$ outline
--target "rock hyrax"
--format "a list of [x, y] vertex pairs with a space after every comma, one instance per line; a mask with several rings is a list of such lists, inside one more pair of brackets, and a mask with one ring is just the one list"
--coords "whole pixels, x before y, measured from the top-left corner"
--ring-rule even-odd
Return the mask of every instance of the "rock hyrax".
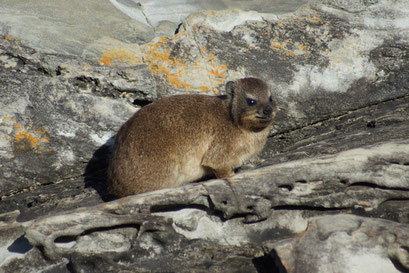
[[226, 84], [226, 95], [222, 96], [194, 95], [178, 95], [167, 97], [146, 106], [141, 109], [122, 126], [116, 136], [115, 146], [108, 170], [108, 179], [111, 192], [119, 197], [141, 193], [176, 186], [186, 182], [194, 181], [212, 173], [219, 178], [226, 178], [234, 174], [234, 170], [262, 149], [268, 136], [271, 124], [276, 113], [276, 108], [272, 98], [271, 91], [265, 82], [256, 78], [244, 78]]

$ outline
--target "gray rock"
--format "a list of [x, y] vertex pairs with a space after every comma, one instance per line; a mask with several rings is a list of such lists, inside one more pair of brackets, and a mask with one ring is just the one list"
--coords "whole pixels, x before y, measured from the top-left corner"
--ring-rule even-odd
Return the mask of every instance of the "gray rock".
[[[175, 35], [155, 39], [147, 44], [132, 39], [133, 31], [147, 34], [145, 42], [155, 35], [147, 26], [125, 20], [130, 32], [122, 32], [121, 20], [115, 32], [125, 40], [119, 44], [114, 36], [92, 37], [79, 54], [88, 58], [62, 54], [70, 50], [59, 50], [57, 55], [35, 50], [14, 37], [7, 36], [12, 30], [7, 26], [0, 28], [0, 131], [0, 272], [99, 272], [138, 271], [219, 272], [233, 271], [252, 272], [274, 271], [281, 272], [371, 272], [378, 269], [383, 272], [408, 271], [409, 147], [408, 45], [406, 39], [409, 27], [405, 20], [409, 9], [404, 1], [328, 1], [307, 5], [290, 14], [278, 15], [237, 10], [201, 11], [188, 16]], [[121, 124], [141, 106], [165, 96], [184, 93], [221, 94], [225, 81], [244, 76], [261, 76], [273, 86], [279, 109], [276, 125], [261, 155], [239, 170], [230, 182], [215, 180], [115, 200], [106, 192], [105, 171], [113, 136]], [[172, 27], [172, 22], [161, 22], [154, 31], [167, 35]], [[14, 22], [24, 15], [1, 17]], [[117, 1], [129, 7], [132, 1]], [[75, 50], [82, 47], [71, 43]]]
[[178, 25], [191, 13], [203, 9], [213, 9], [220, 10], [230, 8], [241, 8], [245, 10], [256, 10], [260, 12], [279, 13], [293, 11], [308, 0], [296, 0], [288, 1], [280, 0], [268, 1], [264, 0], [242, 1], [219, 0], [205, 1], [194, 0], [165, 2], [161, 1], [152, 1], [110, 0], [62, 1], [47, 0], [18, 2], [10, 0], [3, 0], [0, 9], [0, 27], [1, 33], [5, 33], [9, 36], [23, 40], [28, 45], [34, 48], [51, 53], [73, 54], [97, 61], [104, 51], [119, 47], [126, 48], [129, 43], [145, 44], [155, 37], [167, 36], [175, 33]]
[[[206, 267], [207, 259], [191, 260], [192, 255], [211, 255], [214, 247], [224, 252], [234, 250], [219, 257], [212, 264], [216, 269], [221, 259], [237, 259], [237, 247], [244, 245], [248, 252], [240, 265], [244, 271], [255, 272], [257, 265], [253, 259], [271, 255], [272, 249], [288, 272], [301, 272], [307, 260], [312, 272], [327, 272], [331, 265], [343, 272], [371, 272], [372, 268], [383, 270], [409, 268], [407, 247], [409, 243], [407, 224], [400, 224], [389, 221], [373, 220], [350, 215], [312, 217], [326, 211], [349, 213], [361, 210], [376, 210], [387, 200], [408, 200], [409, 171], [407, 171], [409, 159], [408, 140], [402, 140], [346, 151], [330, 156], [324, 156], [279, 164], [241, 173], [232, 178], [230, 184], [222, 180], [209, 181], [203, 184], [191, 185], [128, 197], [93, 207], [85, 208], [42, 218], [21, 224], [31, 245], [41, 249], [48, 259], [59, 261], [63, 258], [79, 271], [86, 270], [102, 257], [110, 258], [97, 267], [101, 270], [119, 259], [122, 271], [137, 268], [152, 270], [152, 264], [157, 269], [165, 267], [172, 271]], [[169, 267], [169, 259], [176, 253], [185, 255]], [[394, 178], [399, 177], [402, 184], [394, 185]], [[341, 255], [335, 265], [329, 262]], [[361, 176], [369, 181], [361, 184]], [[295, 248], [304, 250], [287, 252]], [[354, 255], [358, 250], [362, 258]], [[366, 260], [357, 266], [361, 258]], [[305, 232], [302, 238], [296, 235]], [[376, 230], [385, 232], [377, 234]], [[310, 256], [316, 257], [311, 261]]]
[[337, 215], [315, 218], [310, 221], [308, 228], [302, 235], [297, 238], [266, 244], [266, 249], [273, 249], [272, 254], [279, 256], [287, 272], [402, 272], [406, 272], [409, 268], [409, 258], [407, 234], [408, 230], [407, 226], [393, 222], [365, 218], [348, 215]]
[[[86, 164], [91, 158], [95, 150], [106, 143], [123, 122], [133, 114], [136, 108], [107, 97], [93, 94], [101, 84], [98, 73], [87, 72], [87, 68], [75, 72], [60, 62], [60, 66], [51, 68], [41, 64], [42, 55], [31, 52], [26, 52], [24, 47], [18, 46], [15, 53], [3, 51], [1, 55], [2, 93], [7, 95], [0, 100], [1, 134], [1, 167], [3, 171], [1, 175], [0, 189], [2, 196], [40, 185], [80, 176]], [[67, 62], [75, 63], [76, 59], [66, 58]], [[3, 38], [2, 44], [10, 43]], [[43, 74], [37, 71], [43, 69]], [[74, 77], [65, 77], [69, 74]]]

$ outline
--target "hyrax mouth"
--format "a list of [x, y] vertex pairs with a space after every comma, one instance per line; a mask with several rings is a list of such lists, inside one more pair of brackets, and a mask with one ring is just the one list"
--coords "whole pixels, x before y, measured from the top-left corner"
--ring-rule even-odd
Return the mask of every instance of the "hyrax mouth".
[[265, 107], [261, 113], [259, 111], [255, 116], [257, 120], [264, 123], [265, 122], [271, 122], [273, 119], [275, 115], [275, 112], [273, 108], [269, 106], [267, 107]]
[[241, 124], [246, 128], [254, 129], [257, 128], [264, 128], [268, 126], [273, 120], [273, 115], [268, 115], [260, 114], [254, 111], [247, 112], [247, 113], [241, 117]]
[[268, 115], [270, 116], [256, 116], [256, 119], [261, 122], [263, 123], [267, 123], [272, 121], [273, 118], [272, 115]]

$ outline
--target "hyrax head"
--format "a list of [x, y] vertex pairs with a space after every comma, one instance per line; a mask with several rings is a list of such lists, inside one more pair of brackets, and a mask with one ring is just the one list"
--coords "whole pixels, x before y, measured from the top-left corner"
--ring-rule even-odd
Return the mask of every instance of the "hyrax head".
[[244, 129], [252, 131], [261, 131], [271, 124], [276, 114], [276, 107], [272, 97], [271, 90], [265, 82], [256, 78], [245, 78], [232, 82], [228, 82], [226, 85], [226, 92], [230, 98], [230, 110], [232, 119], [234, 124]]

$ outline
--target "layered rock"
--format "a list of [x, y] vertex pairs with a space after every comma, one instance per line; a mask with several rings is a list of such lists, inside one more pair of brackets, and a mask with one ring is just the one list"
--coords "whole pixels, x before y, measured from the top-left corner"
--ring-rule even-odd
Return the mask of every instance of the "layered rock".
[[[404, 272], [409, 269], [409, 217], [409, 142], [408, 22], [409, 7], [403, 1], [327, 1], [307, 5], [290, 14], [276, 15], [236, 10], [196, 12], [188, 17], [175, 35], [155, 39], [146, 44], [128, 44], [124, 47], [108, 48], [100, 54], [98, 60], [36, 51], [5, 32], [0, 40], [0, 172], [1, 267], [5, 272], [48, 271], [155, 271], [224, 272], [228, 271], [259, 272], [377, 272]], [[163, 96], [184, 93], [221, 94], [225, 81], [244, 76], [262, 77], [272, 86], [279, 108], [277, 121], [266, 146], [261, 155], [239, 171], [230, 184], [216, 180], [115, 200], [107, 194], [104, 174], [113, 136], [120, 125], [140, 107]]]

